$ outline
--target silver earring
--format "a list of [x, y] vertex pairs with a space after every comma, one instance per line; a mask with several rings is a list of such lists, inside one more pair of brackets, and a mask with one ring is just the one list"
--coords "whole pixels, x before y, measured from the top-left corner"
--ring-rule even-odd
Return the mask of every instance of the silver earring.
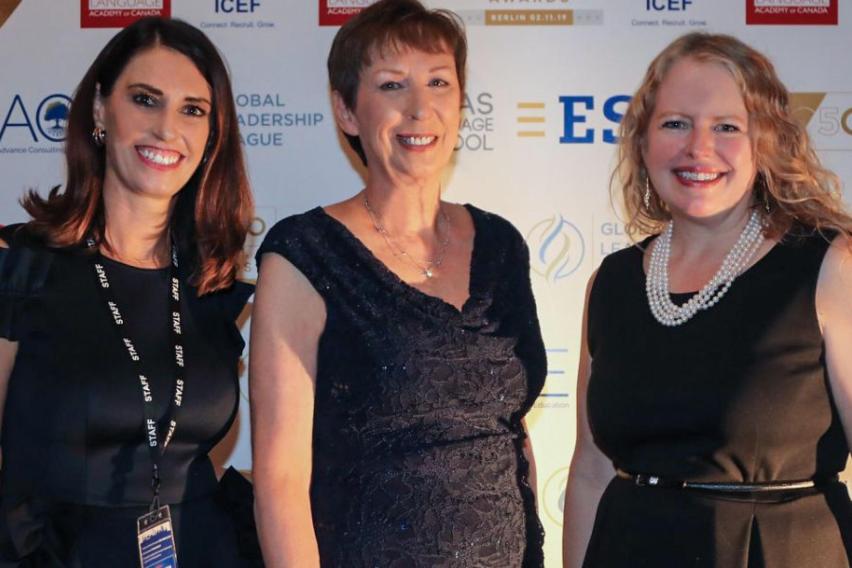
[[92, 138], [95, 145], [100, 148], [104, 146], [106, 137], [106, 131], [103, 127], [95, 126], [92, 132]]
[[650, 199], [651, 195], [649, 177], [646, 173], [645, 182], [645, 187], [643, 197], [643, 202], [645, 209], [650, 209]]

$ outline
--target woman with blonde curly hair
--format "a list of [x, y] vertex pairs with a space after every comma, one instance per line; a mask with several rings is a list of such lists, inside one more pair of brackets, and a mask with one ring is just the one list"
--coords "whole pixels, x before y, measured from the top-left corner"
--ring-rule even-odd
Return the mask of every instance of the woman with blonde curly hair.
[[622, 121], [618, 170], [630, 230], [653, 234], [640, 243], [606, 258], [589, 285], [578, 386], [580, 398], [577, 443], [566, 491], [564, 566], [834, 568], [852, 565], [852, 504], [838, 475], [848, 459], [852, 432], [852, 221], [843, 207], [837, 178], [821, 166], [803, 128], [794, 121], [787, 91], [765, 56], [731, 36], [692, 33], [675, 40], [653, 60]]

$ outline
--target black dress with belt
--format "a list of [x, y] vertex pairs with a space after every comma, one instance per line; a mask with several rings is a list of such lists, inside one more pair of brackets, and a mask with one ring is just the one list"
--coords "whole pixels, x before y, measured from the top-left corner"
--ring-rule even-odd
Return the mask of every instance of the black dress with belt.
[[401, 281], [340, 223], [319, 208], [284, 220], [271, 229], [258, 254], [280, 253], [306, 276], [325, 302], [327, 320], [319, 344], [314, 415], [312, 509], [322, 565], [330, 567], [542, 567], [542, 531], [526, 476], [529, 468], [522, 452], [525, 436], [521, 421], [540, 391], [546, 374], [545, 354], [530, 286], [528, 255], [523, 239], [507, 221], [468, 205], [476, 230], [470, 273], [470, 297], [460, 311], [440, 299], [425, 294]]
[[[588, 415], [595, 442], [619, 469], [635, 474], [649, 474], [685, 480], [752, 483], [832, 478], [844, 468], [850, 449], [831, 395], [823, 345], [815, 307], [817, 279], [829, 242], [817, 233], [798, 227], [737, 279], [721, 301], [679, 327], [664, 327], [653, 318], [646, 299], [642, 248], [635, 246], [608, 256], [600, 266], [589, 301], [589, 347], [593, 360], [588, 392]], [[638, 487], [630, 480], [615, 478], [601, 499], [585, 563], [586, 567], [708, 568], [839, 568], [849, 566], [852, 555], [852, 506], [845, 486], [837, 480], [809, 490], [760, 496], [741, 496], [668, 488]], [[675, 303], [688, 300], [689, 294], [674, 296]]]
[[[151, 459], [146, 442], [142, 393], [139, 381], [98, 286], [90, 254], [81, 249], [51, 249], [25, 232], [6, 229], [0, 234], [11, 246], [0, 251], [0, 335], [19, 344], [9, 381], [2, 426], [2, 486], [0, 490], [0, 566], [49, 567], [137, 567], [136, 518], [148, 509], [151, 499]], [[183, 279], [181, 304], [185, 358], [185, 387], [177, 428], [163, 459], [161, 499], [171, 507], [180, 566], [243, 566], [238, 552], [236, 528], [220, 494], [208, 452], [225, 435], [234, 419], [239, 398], [237, 365], [244, 343], [234, 323], [253, 288], [239, 283], [229, 290], [200, 297]], [[174, 384], [169, 305], [169, 269], [140, 269], [101, 258], [137, 351], [142, 355], [158, 416], [165, 414]]]

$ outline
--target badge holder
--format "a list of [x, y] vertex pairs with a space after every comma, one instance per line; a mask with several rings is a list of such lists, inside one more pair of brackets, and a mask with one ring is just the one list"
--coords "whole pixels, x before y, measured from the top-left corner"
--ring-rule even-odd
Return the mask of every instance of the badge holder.
[[177, 568], [177, 556], [169, 505], [160, 505], [159, 494], [160, 481], [158, 467], [155, 463], [152, 478], [152, 488], [154, 492], [154, 497], [148, 513], [137, 518], [137, 539], [141, 568]]
[[141, 568], [177, 568], [177, 558], [170, 514], [168, 504], [155, 508], [150, 512], [139, 517], [137, 521], [137, 537]]

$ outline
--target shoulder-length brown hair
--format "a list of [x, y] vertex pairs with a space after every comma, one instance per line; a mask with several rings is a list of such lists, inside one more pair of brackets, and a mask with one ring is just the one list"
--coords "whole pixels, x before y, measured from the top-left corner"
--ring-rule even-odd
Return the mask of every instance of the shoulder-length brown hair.
[[767, 237], [777, 237], [783, 234], [795, 223], [821, 230], [833, 230], [852, 236], [852, 217], [844, 210], [838, 177], [822, 166], [811, 144], [806, 129], [794, 119], [788, 91], [778, 77], [772, 64], [764, 55], [732, 36], [694, 32], [680, 37], [670, 44], [652, 61], [621, 122], [617, 166], [613, 176], [613, 183], [618, 177], [627, 219], [627, 230], [631, 235], [657, 233], [670, 218], [669, 210], [653, 191], [647, 208], [643, 199], [647, 175], [642, 156], [642, 149], [655, 105], [658, 88], [671, 68], [678, 60], [689, 57], [698, 61], [718, 63], [728, 70], [738, 86], [749, 115], [752, 148], [757, 172], [753, 189], [755, 206], [769, 209], [764, 213]]
[[102, 196], [106, 153], [93, 142], [92, 133], [94, 128], [93, 103], [98, 85], [102, 96], [109, 96], [117, 79], [134, 55], [155, 46], [164, 46], [177, 51], [189, 58], [210, 85], [213, 96], [209, 139], [202, 162], [185, 187], [179, 192], [170, 223], [170, 230], [182, 254], [188, 255], [192, 271], [191, 282], [204, 294], [230, 286], [239, 272], [243, 246], [253, 212], [253, 205], [238, 132], [237, 116], [228, 71], [216, 48], [203, 32], [182, 21], [150, 17], [141, 19], [114, 36], [97, 56], [75, 91], [69, 116], [65, 147], [67, 179], [63, 192], [57, 185], [45, 199], [32, 190], [22, 200], [22, 205], [32, 217], [29, 226], [53, 246], [73, 246], [81, 244], [88, 236], [103, 243], [105, 227], [104, 205]]

